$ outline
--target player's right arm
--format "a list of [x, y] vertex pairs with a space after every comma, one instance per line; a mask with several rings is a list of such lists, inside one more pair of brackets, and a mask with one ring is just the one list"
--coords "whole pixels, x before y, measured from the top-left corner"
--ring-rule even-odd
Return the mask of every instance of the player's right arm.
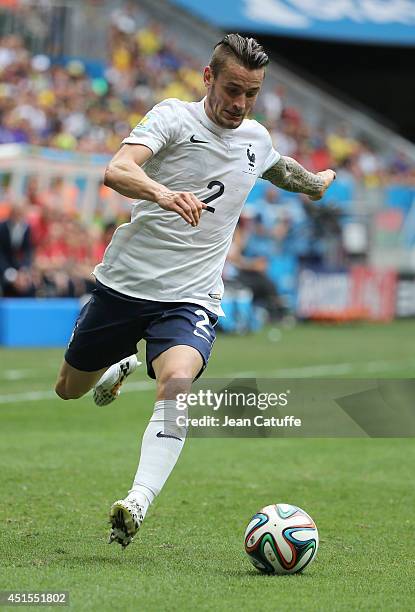
[[145, 145], [135, 144], [124, 144], [111, 160], [105, 171], [104, 184], [125, 196], [134, 199], [140, 199], [155, 202], [162, 208], [179, 214], [186, 222], [193, 226], [198, 224], [202, 210], [206, 208], [205, 204], [198, 199], [192, 192], [174, 192], [149, 177], [141, 167], [153, 154], [151, 149]]

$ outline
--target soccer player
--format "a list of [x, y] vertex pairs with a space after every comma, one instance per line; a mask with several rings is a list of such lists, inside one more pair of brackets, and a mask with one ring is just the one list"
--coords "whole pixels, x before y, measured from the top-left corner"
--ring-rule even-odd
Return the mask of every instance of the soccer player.
[[206, 367], [215, 338], [214, 326], [222, 312], [220, 304], [223, 288], [221, 272], [243, 204], [259, 176], [285, 190], [304, 193], [313, 199], [320, 199], [336, 176], [332, 169], [312, 174], [293, 159], [281, 156], [273, 147], [269, 133], [260, 123], [246, 118], [252, 110], [262, 85], [269, 58], [256, 40], [229, 33], [215, 47], [209, 65], [203, 70], [207, 96], [202, 101], [189, 103], [170, 98], [155, 106], [125, 139], [106, 169], [105, 184], [133, 200], [131, 221], [117, 228], [101, 262], [94, 270], [97, 284], [92, 297], [79, 316], [56, 385], [56, 392], [62, 399], [77, 399], [93, 388], [95, 404], [104, 405], [115, 399], [125, 378], [137, 368], [136, 345], [143, 337], [146, 341], [147, 373], [158, 382], [154, 411], [143, 437], [139, 465], [128, 497], [114, 503], [110, 509], [111, 539], [127, 547], [140, 527], [149, 506], [162, 488], [179, 456], [185, 441], [186, 429], [176, 423], [176, 394], [188, 392], [191, 384]]

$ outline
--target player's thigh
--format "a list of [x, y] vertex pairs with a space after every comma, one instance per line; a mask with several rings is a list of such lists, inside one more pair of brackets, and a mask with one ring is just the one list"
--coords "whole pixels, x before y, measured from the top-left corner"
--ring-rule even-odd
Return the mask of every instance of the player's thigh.
[[57, 394], [63, 399], [76, 399], [82, 396], [92, 388], [100, 378], [107, 368], [104, 368], [92, 372], [79, 370], [68, 364], [65, 359], [59, 371], [55, 388]]
[[175, 399], [178, 393], [186, 393], [190, 390], [192, 382], [203, 368], [204, 364], [202, 356], [198, 350], [191, 346], [185, 345], [176, 345], [163, 352], [151, 362], [157, 381], [157, 400], [162, 399]]
[[161, 386], [171, 379], [182, 379], [184, 386], [186, 380], [190, 381], [189, 386], [193, 380], [201, 375], [208, 362], [216, 335], [214, 328], [218, 317], [196, 305], [185, 305], [174, 308], [168, 309], [147, 328], [144, 336], [147, 343], [146, 349], [147, 369], [149, 376], [158, 380], [158, 392]]
[[135, 304], [126, 303], [102, 289], [98, 288], [94, 291], [90, 300], [84, 307], [79, 316], [64, 356], [65, 360], [74, 370], [86, 373], [94, 373], [107, 368], [124, 358], [137, 352], [137, 343], [142, 337], [143, 325], [139, 309]]
[[168, 376], [183, 377], [195, 377], [199, 372], [203, 365], [203, 359], [198, 350], [191, 346], [185, 345], [177, 345], [171, 347], [160, 354], [151, 362], [155, 373], [156, 379], [166, 378]]

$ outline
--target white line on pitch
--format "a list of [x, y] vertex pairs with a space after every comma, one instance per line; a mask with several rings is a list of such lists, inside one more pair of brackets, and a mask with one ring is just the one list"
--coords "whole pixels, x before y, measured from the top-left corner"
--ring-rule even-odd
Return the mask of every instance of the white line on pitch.
[[[33, 391], [10, 394], [0, 395], [0, 404], [15, 403], [29, 401], [36, 401], [58, 399], [58, 397], [53, 390], [40, 390], [38, 391]], [[143, 391], [155, 388], [155, 383], [148, 381], [138, 381], [136, 382], [131, 382], [123, 389], [123, 393], [135, 391]]]
[[39, 379], [39, 377], [44, 378], [53, 371], [56, 372], [58, 367], [57, 362], [52, 363], [46, 361], [44, 364], [42, 361], [42, 368], [21, 368], [5, 369], [0, 372], [0, 380], [12, 381], [16, 381], [24, 379], [33, 378]]
[[[395, 361], [374, 361], [362, 363], [357, 362], [353, 363], [325, 364], [292, 368], [285, 368], [268, 371], [242, 371], [230, 373], [225, 373], [220, 376], [211, 377], [216, 380], [220, 378], [228, 379], [231, 378], [268, 378], [272, 377], [279, 378], [302, 378], [332, 376], [347, 374], [354, 372], [360, 374], [374, 374], [389, 371], [399, 370], [404, 367], [415, 367], [415, 360], [406, 360], [401, 362]], [[29, 401], [36, 401], [58, 399], [53, 390], [42, 390], [0, 395], [0, 404], [5, 404]], [[155, 388], [155, 381], [143, 381], [129, 382], [123, 390], [123, 394], [138, 391], [147, 391]]]
[[45, 375], [45, 370], [35, 369], [11, 369], [5, 370], [0, 374], [0, 380], [14, 381], [32, 378], [37, 378], [38, 380], [39, 376]]
[[234, 377], [247, 378], [251, 377], [264, 378], [270, 377], [283, 378], [300, 378], [332, 376], [347, 374], [354, 372], [361, 374], [370, 374], [381, 373], [387, 371], [392, 371], [410, 367], [415, 368], [415, 360], [406, 360], [404, 361], [374, 361], [361, 363], [359, 362], [314, 365], [290, 368], [281, 368], [273, 370], [261, 371], [253, 371], [236, 372], [228, 374], [224, 377]]

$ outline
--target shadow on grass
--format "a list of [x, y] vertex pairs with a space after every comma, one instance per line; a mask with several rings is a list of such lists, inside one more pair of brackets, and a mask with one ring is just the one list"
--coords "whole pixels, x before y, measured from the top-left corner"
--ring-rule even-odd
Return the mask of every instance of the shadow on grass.
[[254, 569], [249, 569], [227, 570], [225, 568], [221, 570], [216, 570], [212, 571], [212, 574], [217, 576], [237, 578], [248, 578], [262, 580], [296, 579], [300, 579], [302, 580], [312, 578], [307, 573], [285, 574], [268, 574], [257, 571]]
[[120, 550], [118, 555], [93, 554], [91, 555], [86, 554], [82, 555], [71, 554], [70, 556], [54, 560], [54, 565], [58, 565], [75, 568], [91, 568], [96, 567], [96, 568], [108, 566], [109, 567], [119, 567], [120, 569], [132, 566], [136, 569], [143, 568], [147, 566], [154, 566], [154, 561], [149, 558], [146, 558], [142, 556], [127, 556], [127, 554]]

